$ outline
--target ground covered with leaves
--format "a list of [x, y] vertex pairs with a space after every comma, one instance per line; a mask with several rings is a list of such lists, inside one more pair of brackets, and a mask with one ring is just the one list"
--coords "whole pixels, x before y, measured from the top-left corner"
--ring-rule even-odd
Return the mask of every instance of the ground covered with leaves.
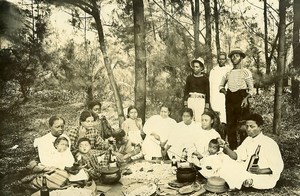
[[[49, 102], [32, 100], [26, 103], [20, 104], [16, 104], [8, 106], [3, 104], [0, 109], [0, 117], [1, 121], [0, 128], [1, 132], [0, 153], [0, 195], [24, 195], [24, 191], [19, 184], [19, 180], [30, 173], [26, 166], [35, 152], [33, 148], [33, 142], [34, 138], [41, 136], [48, 132], [48, 120], [50, 116], [57, 114], [63, 116], [66, 120], [66, 126], [77, 126], [79, 114], [84, 108], [84, 103], [68, 103], [56, 101]], [[281, 150], [285, 165], [281, 178], [274, 189], [261, 191], [251, 189], [247, 189], [237, 192], [224, 193], [223, 195], [300, 195], [300, 126], [300, 105], [294, 103], [289, 99], [290, 95], [285, 95], [283, 105], [283, 120], [281, 126], [282, 134], [278, 136], [272, 133], [273, 101], [273, 93], [268, 91], [255, 96], [251, 103], [252, 110], [262, 114], [266, 123], [264, 127], [264, 133], [275, 139], [278, 143]], [[117, 126], [117, 116], [114, 110], [114, 104], [111, 102], [104, 102], [103, 109], [109, 121], [112, 122], [113, 126]], [[214, 195], [209, 193], [205, 195]]]

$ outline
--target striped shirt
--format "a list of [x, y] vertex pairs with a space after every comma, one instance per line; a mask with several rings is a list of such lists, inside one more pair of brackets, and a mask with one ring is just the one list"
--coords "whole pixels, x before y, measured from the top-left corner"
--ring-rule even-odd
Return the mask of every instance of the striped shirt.
[[253, 95], [254, 93], [254, 83], [253, 79], [252, 74], [249, 69], [243, 68], [241, 69], [233, 69], [230, 71], [224, 76], [223, 77], [220, 84], [220, 89], [225, 88], [226, 83], [228, 87], [228, 89], [232, 92], [236, 92], [239, 90], [246, 89], [250, 95]]

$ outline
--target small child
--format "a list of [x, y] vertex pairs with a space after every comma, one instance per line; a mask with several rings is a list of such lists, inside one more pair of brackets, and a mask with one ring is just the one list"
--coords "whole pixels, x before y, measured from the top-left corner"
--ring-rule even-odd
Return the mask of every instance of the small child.
[[79, 164], [85, 171], [89, 176], [90, 178], [94, 179], [98, 179], [101, 175], [101, 168], [107, 165], [108, 161], [105, 155], [105, 151], [95, 150], [96, 149], [91, 149], [91, 143], [89, 139], [87, 138], [80, 138], [78, 141], [77, 145], [78, 147], [78, 151], [75, 156]]
[[52, 166], [63, 170], [66, 167], [70, 167], [72, 166], [74, 162], [74, 158], [69, 148], [70, 147], [69, 140], [65, 137], [61, 136], [61, 137], [56, 138], [54, 142], [54, 147], [55, 147], [57, 151], [54, 155], [51, 161], [52, 161]]
[[201, 155], [197, 154], [198, 159], [201, 159], [197, 162], [194, 162], [195, 165], [201, 168], [201, 169], [199, 172], [206, 178], [214, 176], [220, 176], [219, 173], [219, 171], [223, 163], [225, 155], [220, 150], [220, 145], [218, 141], [218, 139], [211, 139], [208, 146], [208, 150]]
[[124, 131], [126, 135], [125, 138], [128, 139], [128, 140], [134, 148], [130, 153], [131, 153], [131, 159], [135, 160], [143, 157], [143, 155], [141, 151], [141, 144], [143, 141], [142, 135], [144, 135], [144, 134], [142, 130], [143, 126], [142, 125], [142, 119], [140, 118], [138, 118], [138, 111], [136, 107], [134, 106], [129, 106], [129, 107], [127, 111], [128, 114], [127, 115], [128, 118], [122, 123], [122, 128]]

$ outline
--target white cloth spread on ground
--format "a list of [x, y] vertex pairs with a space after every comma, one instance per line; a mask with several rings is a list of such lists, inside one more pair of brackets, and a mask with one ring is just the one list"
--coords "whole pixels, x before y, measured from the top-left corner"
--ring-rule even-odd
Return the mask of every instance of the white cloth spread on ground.
[[142, 151], [146, 160], [151, 160], [153, 156], [154, 157], [162, 157], [161, 152], [160, 141], [157, 140], [150, 134], [153, 133], [153, 132], [160, 136], [160, 140], [164, 142], [169, 138], [169, 134], [173, 131], [176, 125], [176, 121], [174, 119], [167, 117], [169, 118], [163, 118], [159, 115], [154, 115], [148, 119], [144, 125], [144, 126], [143, 130], [146, 135], [145, 139], [143, 142], [142, 147]]
[[[247, 179], [253, 179], [253, 187], [257, 189], [269, 189], [274, 187], [279, 179], [284, 166], [284, 165], [279, 148], [276, 142], [272, 139], [266, 136], [262, 132], [254, 138], [247, 137], [241, 145], [237, 149], [235, 152], [237, 153], [237, 160], [234, 164], [231, 162], [224, 165], [221, 170], [221, 177], [225, 179], [228, 184], [230, 188], [236, 188], [240, 189], [243, 182]], [[272, 170], [272, 174], [253, 174], [246, 171], [247, 166], [250, 160], [250, 158], [254, 153], [259, 144], [261, 146], [259, 156], [258, 165], [260, 169], [266, 168], [270, 168]]]
[[176, 124], [176, 127], [170, 136], [168, 141], [168, 145], [172, 145], [168, 151], [168, 155], [171, 159], [173, 155], [178, 161], [182, 155], [182, 151], [185, 147], [191, 155], [192, 152], [188, 149], [193, 149], [195, 144], [194, 142], [195, 140], [199, 135], [200, 130], [201, 128], [200, 124], [193, 121], [190, 125], [186, 125], [183, 121]]
[[215, 66], [210, 72], [209, 78], [210, 88], [210, 103], [213, 110], [219, 112], [220, 114], [220, 121], [224, 123], [227, 123], [226, 119], [225, 100], [225, 96], [224, 94], [219, 92], [219, 87], [222, 79], [226, 74], [226, 73], [232, 69], [232, 67], [228, 66], [218, 67], [220, 66]]
[[[69, 147], [63, 154], [65, 155], [60, 155], [56, 148], [54, 146], [54, 142], [57, 137], [53, 136], [50, 131], [49, 133], [41, 137], [35, 139], [34, 142], [34, 147], [38, 147], [38, 153], [40, 161], [40, 163], [46, 166], [52, 166], [56, 167], [58, 163], [62, 165], [58, 168], [60, 168], [64, 169], [64, 166], [69, 166], [72, 160], [71, 161], [72, 157], [74, 163], [74, 159]], [[66, 137], [70, 145], [70, 140], [68, 136], [64, 134], [63, 134], [59, 137]], [[62, 156], [66, 156], [63, 159], [65, 160], [55, 160]], [[60, 161], [65, 162], [65, 165], [60, 162]], [[72, 166], [73, 162], [71, 165]]]

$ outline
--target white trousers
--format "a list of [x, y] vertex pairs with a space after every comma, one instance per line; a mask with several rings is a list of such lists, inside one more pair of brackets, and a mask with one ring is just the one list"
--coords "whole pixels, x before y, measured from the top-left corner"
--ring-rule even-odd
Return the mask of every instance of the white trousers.
[[188, 107], [192, 109], [194, 114], [194, 119], [196, 122], [200, 122], [201, 124], [201, 117], [204, 111], [205, 107], [205, 99], [203, 98], [188, 98], [187, 102], [188, 106]]
[[227, 183], [231, 189], [241, 189], [243, 182], [248, 179], [252, 179], [253, 183], [252, 187], [256, 189], [269, 189], [274, 188], [276, 184], [279, 179], [280, 175], [270, 174], [259, 174], [261, 175], [251, 173], [246, 171], [245, 167], [240, 163], [236, 161], [232, 160], [229, 160], [230, 158], [223, 163], [222, 167], [219, 172], [221, 178], [223, 178]]

